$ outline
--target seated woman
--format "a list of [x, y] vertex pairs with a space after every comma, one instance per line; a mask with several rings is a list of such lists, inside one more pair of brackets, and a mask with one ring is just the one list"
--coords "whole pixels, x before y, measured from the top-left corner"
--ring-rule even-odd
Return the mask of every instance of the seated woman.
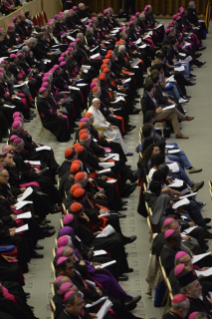
[[70, 134], [67, 119], [58, 109], [57, 111], [50, 106], [47, 100], [48, 92], [46, 88], [42, 87], [41, 87], [39, 91], [39, 94], [37, 100], [37, 106], [43, 125], [46, 129], [51, 131], [56, 137], [59, 142], [66, 142], [70, 140]]

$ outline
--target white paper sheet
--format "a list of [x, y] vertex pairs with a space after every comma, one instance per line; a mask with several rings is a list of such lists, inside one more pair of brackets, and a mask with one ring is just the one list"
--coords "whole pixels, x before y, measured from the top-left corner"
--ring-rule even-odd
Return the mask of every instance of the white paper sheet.
[[83, 87], [89, 84], [83, 83], [77, 83], [76, 86], [79, 87]]
[[133, 43], [137, 44], [140, 44], [141, 42], [141, 38], [138, 39], [138, 40]]
[[31, 201], [21, 201], [17, 203], [14, 205], [18, 211], [20, 209], [23, 207], [28, 204], [33, 204], [33, 202]]
[[88, 286], [91, 288], [95, 289], [96, 287], [96, 283], [90, 280], [86, 280], [88, 279], [84, 280], [86, 281]]
[[33, 191], [32, 187], [28, 187], [24, 192], [20, 198], [17, 198], [18, 203], [19, 202], [22, 201], [32, 194], [33, 192]]
[[83, 73], [88, 73], [89, 70], [85, 69], [84, 68]]
[[17, 215], [17, 218], [15, 219], [29, 219], [33, 216], [32, 215], [30, 211], [28, 212], [27, 212]]
[[197, 226], [193, 226], [191, 227], [190, 227], [184, 230], [185, 233], [188, 234], [192, 232], [196, 227], [199, 227]]
[[94, 48], [90, 49], [90, 52], [92, 52], [99, 48], [99, 45], [98, 45]]
[[74, 42], [75, 41], [75, 37], [74, 39], [73, 37], [69, 35], [68, 37], [67, 35], [67, 39], [68, 39]]
[[105, 250], [95, 250], [97, 251], [93, 251], [93, 256], [96, 256], [108, 254], [107, 253]]
[[91, 68], [91, 66], [87, 65], [83, 65], [80, 67], [90, 70]]
[[110, 180], [106, 181], [106, 183], [113, 184], [117, 182], [117, 179], [112, 179], [114, 180]]
[[168, 154], [175, 154], [180, 152], [180, 149], [176, 149], [174, 150], [170, 150], [169, 149]]
[[197, 193], [198, 192], [194, 192], [194, 193], [189, 194], [179, 197], [181, 199], [185, 198], [196, 197]]
[[100, 167], [109, 168], [115, 166], [115, 163], [113, 162], [102, 162], [98, 164]]
[[176, 209], [182, 206], [189, 204], [190, 202], [187, 198], [183, 198], [185, 199], [182, 199], [176, 202], [172, 207], [174, 209]]
[[192, 262], [193, 264], [198, 262], [200, 260], [212, 254], [210, 253], [212, 252], [208, 252], [208, 253], [199, 254], [192, 257]]
[[144, 44], [138, 47], [141, 49], [143, 49], [147, 47], [148, 46], [150, 45]]
[[18, 228], [16, 228], [15, 233], [17, 233], [28, 230], [29, 229], [28, 224], [26, 224]]
[[103, 174], [111, 172], [111, 169], [109, 168], [108, 168], [98, 171], [97, 175], [98, 174]]
[[3, 107], [13, 108], [17, 107], [15, 105], [3, 104]]
[[171, 109], [175, 108], [175, 104], [168, 106], [164, 108], [162, 108], [162, 111]]
[[96, 238], [100, 238], [107, 237], [113, 234], [114, 232], [115, 234], [115, 230], [111, 225], [107, 225], [101, 232], [101, 233], [96, 236]]
[[111, 265], [116, 263], [116, 260], [112, 260], [112, 261], [105, 263], [104, 262], [101, 266], [99, 265], [98, 265], [93, 268], [98, 269], [103, 269]]
[[179, 172], [179, 167], [177, 163], [178, 162], [174, 162], [170, 164], [168, 164], [169, 169], [172, 170], [172, 173], [176, 173]]
[[35, 149], [36, 151], [37, 152], [45, 150], [51, 151], [51, 147], [47, 146], [40, 146], [42, 147], [38, 147]]
[[81, 90], [77, 87], [71, 86], [69, 86], [69, 89], [77, 91], [79, 91]]
[[178, 188], [183, 186], [183, 181], [178, 179], [175, 179], [172, 184], [167, 185], [172, 188], [172, 187], [175, 188], [175, 187]]
[[99, 57], [100, 57], [100, 54], [98, 53], [96, 54], [95, 54], [89, 57], [92, 59]]
[[111, 215], [109, 214], [111, 213], [107, 212], [104, 214], [98, 215], [98, 218], [109, 217]]
[[107, 299], [109, 298], [107, 296], [103, 296], [105, 297], [102, 297], [93, 303], [91, 304], [87, 304], [86, 303], [85, 308], [89, 308], [94, 306]]
[[188, 63], [192, 60], [192, 57], [190, 56], [188, 56], [184, 61]]
[[170, 145], [166, 144], [165, 148], [169, 149], [173, 149], [174, 147], [174, 145]]
[[13, 85], [14, 88], [17, 88], [23, 86], [23, 85], [27, 85], [29, 81], [26, 81], [20, 84]]
[[179, 53], [180, 56], [185, 57], [186, 57], [186, 54], [184, 53]]
[[[212, 267], [211, 267], [208, 269], [203, 271], [197, 270], [195, 270], [197, 276], [201, 276], [200, 275], [207, 277], [212, 275]], [[210, 297], [211, 299], [211, 296]]]
[[39, 165], [40, 167], [41, 163], [40, 161], [36, 161], [26, 160], [23, 162], [28, 163], [30, 163], [32, 165]]
[[128, 78], [124, 80], [124, 84], [125, 84], [131, 81], [131, 78]]

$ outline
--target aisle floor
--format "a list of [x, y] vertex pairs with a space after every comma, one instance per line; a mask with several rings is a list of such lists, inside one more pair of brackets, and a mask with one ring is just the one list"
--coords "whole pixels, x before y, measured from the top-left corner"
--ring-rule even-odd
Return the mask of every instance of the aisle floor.
[[[205, 184], [204, 188], [198, 192], [198, 200], [207, 202], [207, 205], [202, 212], [204, 216], [211, 217], [212, 205], [209, 195], [208, 188], [208, 179], [212, 177], [211, 166], [210, 168], [212, 155], [210, 130], [212, 118], [212, 106], [211, 108], [212, 94], [211, 80], [212, 68], [211, 54], [212, 48], [212, 34], [209, 32], [206, 43], [208, 49], [204, 51], [201, 61], [207, 61], [207, 63], [202, 69], [195, 69], [192, 73], [197, 74], [197, 85], [193, 87], [188, 87], [188, 94], [193, 96], [191, 101], [184, 106], [189, 115], [195, 116], [195, 120], [188, 123], [182, 123], [182, 132], [191, 138], [188, 140], [177, 140], [179, 147], [185, 151], [193, 166], [203, 168], [203, 172], [191, 176], [194, 182], [204, 180]], [[128, 258], [130, 267], [134, 268], [134, 272], [129, 275], [129, 281], [122, 283], [122, 287], [130, 294], [134, 296], [138, 294], [142, 294], [142, 299], [138, 306], [133, 312], [136, 316], [144, 318], [161, 318], [163, 308], [154, 308], [152, 301], [146, 294], [146, 277], [149, 254], [149, 241], [148, 228], [145, 219], [137, 213], [139, 189], [138, 187], [130, 197], [128, 201], [127, 219], [121, 219], [122, 230], [126, 236], [137, 235], [137, 240], [132, 244], [127, 246]], [[50, 318], [50, 313], [49, 300], [52, 296], [50, 283], [53, 283], [53, 276], [50, 264], [52, 260], [52, 250], [55, 246], [54, 236], [38, 242], [44, 245], [44, 259], [32, 259], [29, 268], [29, 273], [25, 275], [26, 280], [25, 291], [32, 293], [28, 303], [35, 307], [35, 316], [41, 319]], [[125, 137], [126, 144], [134, 154], [127, 162], [135, 169], [137, 164], [138, 156], [134, 151], [138, 143], [138, 135], [139, 129], [142, 124], [142, 114], [130, 117], [130, 124], [136, 125], [136, 128]], [[58, 143], [53, 136], [46, 130], [41, 143], [51, 146], [54, 149], [56, 158], [60, 165], [64, 157], [64, 150], [72, 145], [72, 140], [68, 143]], [[39, 142], [39, 134], [41, 126], [37, 117], [30, 124], [24, 125], [35, 141]], [[59, 230], [59, 221], [61, 213], [49, 216], [57, 231]], [[175, 141], [173, 134], [169, 140]], [[211, 250], [212, 246], [209, 242]]]

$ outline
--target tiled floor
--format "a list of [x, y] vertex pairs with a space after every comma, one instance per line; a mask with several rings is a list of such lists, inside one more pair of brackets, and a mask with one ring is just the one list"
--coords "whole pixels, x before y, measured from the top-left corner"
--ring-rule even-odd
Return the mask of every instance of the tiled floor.
[[[212, 40], [211, 34], [209, 32], [207, 42], [207, 50], [203, 52], [203, 57], [199, 60], [207, 62], [206, 66], [200, 69], [195, 68], [193, 73], [197, 75], [197, 85], [188, 89], [188, 94], [193, 96], [190, 102], [184, 106], [189, 115], [195, 116], [195, 120], [190, 123], [182, 123], [183, 134], [190, 136], [190, 140], [177, 140], [180, 147], [185, 151], [193, 165], [199, 167], [203, 167], [203, 172], [198, 174], [192, 175], [192, 179], [196, 182], [201, 180], [205, 181], [206, 185], [198, 194], [198, 200], [207, 202], [207, 206], [203, 209], [203, 215], [211, 218], [212, 204], [209, 197], [207, 181], [211, 176], [212, 179], [211, 164], [212, 153], [211, 144], [211, 127], [212, 111], [211, 107], [212, 95], [211, 84], [212, 64], [211, 60]], [[122, 230], [125, 235], [137, 235], [137, 240], [132, 244], [127, 246], [128, 258], [130, 266], [134, 268], [134, 273], [129, 274], [129, 281], [123, 282], [122, 287], [129, 293], [133, 295], [142, 294], [142, 299], [137, 308], [133, 311], [138, 317], [147, 318], [161, 318], [163, 308], [154, 308], [152, 301], [145, 293], [146, 289], [146, 277], [149, 254], [148, 230], [146, 220], [137, 213], [137, 209], [139, 188], [130, 196], [128, 204], [127, 219], [121, 219]], [[26, 282], [25, 291], [32, 293], [28, 303], [35, 307], [35, 316], [41, 319], [50, 318], [50, 310], [48, 301], [52, 294], [50, 284], [53, 280], [52, 272], [50, 266], [50, 262], [52, 259], [52, 250], [54, 246], [54, 236], [38, 242], [45, 245], [44, 254], [46, 258], [39, 260], [32, 259], [30, 266], [30, 270], [26, 276]], [[42, 140], [42, 143], [50, 146], [54, 149], [56, 158], [59, 164], [63, 161], [64, 150], [68, 147], [72, 145], [72, 142], [59, 144], [50, 133], [46, 131]], [[136, 125], [136, 129], [126, 136], [125, 140], [130, 151], [134, 152], [138, 142], [138, 136], [139, 128], [142, 124], [142, 115], [131, 116], [130, 123]], [[39, 142], [39, 138], [40, 124], [38, 118], [25, 126], [32, 136], [34, 140]], [[59, 229], [59, 222], [60, 214], [49, 216], [57, 230]], [[138, 157], [136, 153], [127, 161], [135, 170]]]

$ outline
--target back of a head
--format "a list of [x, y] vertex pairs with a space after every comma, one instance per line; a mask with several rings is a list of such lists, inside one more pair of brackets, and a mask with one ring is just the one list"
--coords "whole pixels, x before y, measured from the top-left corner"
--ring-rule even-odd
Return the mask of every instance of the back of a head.
[[160, 72], [162, 67], [162, 64], [160, 63], [158, 63], [151, 66], [151, 71], [156, 69], [157, 70]]
[[152, 81], [147, 81], [149, 82], [146, 82], [144, 87], [144, 91], [150, 92], [154, 86]]
[[153, 83], [156, 84], [158, 83], [159, 79], [159, 75], [157, 74], [153, 74], [151, 77]]
[[142, 153], [145, 152], [145, 151], [148, 147], [154, 143], [153, 137], [150, 136], [150, 137], [145, 138], [144, 142], [143, 147]]
[[165, 154], [165, 148], [166, 144], [164, 140], [163, 141], [162, 139], [157, 141], [156, 140], [155, 145], [159, 147], [161, 153], [164, 154]]
[[153, 130], [153, 125], [150, 123], [146, 123], [148, 124], [143, 125], [142, 130], [142, 134], [145, 139], [152, 136], [151, 135], [151, 134]]
[[149, 188], [152, 193], [159, 195], [161, 192], [161, 183], [159, 181], [153, 180], [150, 182]]
[[164, 155], [159, 153], [160, 154], [156, 154], [151, 157], [151, 167], [154, 167], [152, 166], [159, 167], [162, 163], [163, 165], [165, 161], [165, 157]]
[[160, 164], [158, 168], [160, 171], [164, 173], [164, 176], [166, 176], [166, 178], [169, 173], [169, 167], [164, 163], [162, 164]]
[[156, 112], [152, 110], [153, 111], [147, 111], [143, 117], [143, 124], [150, 123], [151, 120], [156, 117]]

